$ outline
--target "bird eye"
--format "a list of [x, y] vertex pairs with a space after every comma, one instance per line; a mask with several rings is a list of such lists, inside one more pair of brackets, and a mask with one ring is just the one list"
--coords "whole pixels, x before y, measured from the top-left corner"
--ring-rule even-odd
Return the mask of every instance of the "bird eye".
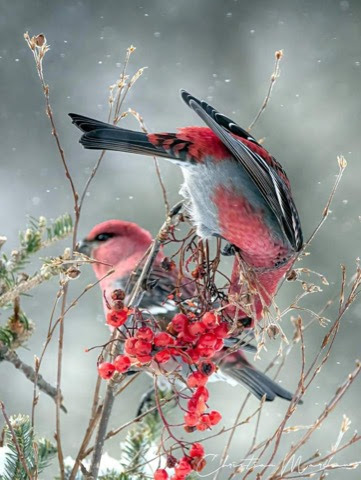
[[103, 242], [108, 240], [108, 239], [113, 237], [115, 235], [112, 233], [101, 233], [95, 237], [95, 241], [98, 241]]

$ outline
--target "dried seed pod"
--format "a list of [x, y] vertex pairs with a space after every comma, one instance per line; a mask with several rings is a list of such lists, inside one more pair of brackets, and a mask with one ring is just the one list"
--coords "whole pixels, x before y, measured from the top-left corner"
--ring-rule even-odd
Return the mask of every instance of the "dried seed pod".
[[287, 275], [286, 280], [289, 281], [295, 281], [297, 278], [297, 274], [295, 270], [291, 270], [289, 274]]
[[123, 310], [124, 308], [124, 302], [121, 300], [115, 300], [112, 305], [113, 310], [119, 311], [117, 310]]
[[77, 268], [74, 266], [72, 266], [68, 268], [65, 273], [68, 278], [72, 279], [76, 279], [80, 275], [81, 271]]
[[167, 468], [173, 468], [177, 463], [177, 459], [172, 455], [168, 455], [167, 458], [166, 464]]
[[34, 37], [34, 39], [35, 43], [37, 47], [41, 47], [46, 43], [46, 39], [44, 35], [45, 34], [40, 34]]
[[267, 327], [267, 333], [269, 337], [270, 338], [272, 339], [277, 337], [280, 331], [279, 327], [275, 324], [272, 324]]
[[125, 294], [124, 290], [120, 289], [115, 289], [111, 294], [111, 296], [112, 300], [116, 301], [120, 300], [124, 300], [126, 295]]

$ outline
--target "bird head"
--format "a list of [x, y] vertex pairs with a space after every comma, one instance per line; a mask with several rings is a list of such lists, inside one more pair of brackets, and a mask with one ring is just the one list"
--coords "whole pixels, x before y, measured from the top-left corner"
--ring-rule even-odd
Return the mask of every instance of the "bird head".
[[97, 225], [92, 229], [85, 239], [79, 242], [78, 251], [87, 255], [102, 263], [94, 263], [93, 267], [97, 277], [100, 278], [112, 267], [125, 273], [130, 272], [145, 253], [152, 240], [151, 234], [135, 223], [118, 220], [108, 220]]

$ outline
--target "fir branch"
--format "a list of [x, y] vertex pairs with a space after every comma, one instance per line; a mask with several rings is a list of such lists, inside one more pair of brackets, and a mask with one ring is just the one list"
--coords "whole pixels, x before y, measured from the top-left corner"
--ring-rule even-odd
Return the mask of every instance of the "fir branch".
[[13, 416], [9, 418], [6, 413], [4, 403], [0, 403], [6, 424], [5, 431], [5, 444], [8, 448], [5, 459], [5, 469], [4, 480], [32, 480], [48, 466], [50, 461], [57, 451], [52, 443], [45, 438], [36, 439], [34, 433], [29, 417], [22, 415]]
[[[5, 306], [17, 297], [25, 292], [29, 291], [59, 272], [55, 270], [51, 270], [44, 265], [42, 271], [30, 277], [26, 274], [16, 275], [29, 262], [31, 255], [65, 238], [71, 233], [73, 229], [71, 216], [67, 213], [59, 217], [49, 226], [47, 226], [47, 221], [44, 216], [37, 219], [31, 218], [29, 226], [24, 232], [20, 232], [19, 237], [19, 247], [11, 252], [10, 257], [3, 253], [0, 262], [0, 307]], [[5, 240], [2, 241], [1, 246], [4, 244]]]
[[27, 479], [32, 480], [28, 465], [31, 446], [31, 429], [30, 422], [26, 423], [25, 418], [21, 416], [8, 418], [5, 408], [5, 406], [2, 401], [0, 404], [7, 427], [5, 431], [6, 439], [6, 444], [9, 448], [9, 452], [6, 457], [5, 468], [5, 480], [25, 480]]

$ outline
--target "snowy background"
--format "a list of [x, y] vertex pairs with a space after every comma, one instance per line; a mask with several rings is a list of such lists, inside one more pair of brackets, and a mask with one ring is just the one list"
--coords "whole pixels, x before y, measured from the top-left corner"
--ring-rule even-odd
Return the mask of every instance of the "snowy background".
[[[250, 124], [264, 97], [273, 66], [275, 49], [284, 49], [281, 72], [269, 106], [252, 133], [258, 138], [265, 137], [265, 146], [282, 164], [290, 178], [306, 239], [318, 222], [338, 169], [336, 155], [345, 154], [348, 165], [327, 223], [313, 244], [310, 257], [303, 263], [326, 275], [331, 285], [307, 303], [308, 307], [319, 309], [339, 288], [341, 262], [353, 271], [355, 258], [360, 255], [360, 220], [361, 4], [355, 0], [292, 1], [196, 0], [124, 0], [90, 1], [0, 0], [1, 136], [0, 189], [1, 194], [0, 233], [7, 236], [9, 249], [16, 246], [18, 230], [25, 227], [27, 215], [53, 218], [72, 209], [72, 199], [44, 111], [44, 102], [31, 54], [23, 39], [24, 32], [45, 34], [52, 48], [45, 58], [45, 75], [50, 87], [53, 110], [74, 180], [79, 187], [84, 184], [97, 157], [96, 153], [83, 150], [78, 143], [79, 133], [70, 123], [67, 113], [72, 111], [106, 120], [108, 88], [120, 72], [126, 48], [132, 43], [138, 48], [131, 58], [129, 74], [144, 66], [149, 67], [130, 94], [126, 105], [139, 111], [151, 131], [174, 131], [176, 127], [200, 123], [179, 99], [179, 89], [184, 88], [205, 99], [246, 128]], [[93, 226], [104, 219], [117, 218], [135, 221], [155, 234], [163, 220], [163, 205], [152, 161], [146, 158], [108, 153], [87, 197], [80, 227], [80, 238]], [[96, 352], [84, 353], [84, 348], [101, 343], [108, 337], [102, 313], [100, 292], [93, 290], [66, 319], [63, 393], [69, 413], [62, 418], [65, 454], [75, 455], [89, 415], [90, 390], [94, 387]], [[332, 356], [322, 375], [309, 391], [293, 423], [309, 421], [315, 417], [360, 356], [361, 308], [356, 303], [345, 316]], [[32, 364], [34, 354], [40, 354], [57, 286], [55, 279], [39, 288], [33, 297], [23, 301], [27, 312], [38, 327], [29, 344], [29, 349], [19, 352], [24, 360]], [[348, 413], [354, 428], [360, 427], [359, 405], [360, 381], [345, 396], [342, 406], [330, 417], [323, 430], [315, 433], [304, 456], [319, 448], [325, 453], [335, 441], [343, 413]], [[10, 413], [31, 412], [32, 387], [8, 362], [0, 365], [0, 396]], [[245, 389], [216, 384], [212, 386], [213, 406], [224, 412], [225, 425], [230, 426], [245, 395]], [[134, 416], [140, 396], [152, 381], [144, 376], [116, 402], [110, 426], [117, 426]], [[54, 428], [54, 403], [42, 394], [38, 408], [36, 424], [39, 434], [52, 437]], [[260, 440], [277, 425], [287, 407], [286, 402], [278, 401], [264, 407]], [[160, 162], [172, 203], [177, 201], [181, 175], [177, 167]], [[240, 428], [233, 443], [230, 461], [237, 461], [250, 442], [254, 430]], [[297, 383], [300, 351], [296, 350], [281, 377], [283, 385], [292, 390]], [[42, 373], [47, 379], [56, 379], [56, 341], [48, 350]], [[306, 337], [308, 355], [316, 352], [326, 331], [316, 324]], [[94, 278], [89, 267], [72, 289], [73, 296]], [[293, 286], [286, 285], [277, 299], [281, 306], [290, 303]], [[219, 438], [208, 443], [208, 452], [219, 453], [225, 441]], [[114, 457], [119, 456], [119, 437], [107, 444], [107, 451]], [[355, 448], [338, 459], [344, 461], [360, 460], [360, 450]], [[278, 341], [262, 354], [261, 368], [278, 348]], [[360, 479], [359, 470], [341, 473], [347, 479]], [[59, 254], [65, 243], [42, 254]], [[286, 333], [293, 335], [288, 317], [283, 323]], [[128, 119], [126, 125], [137, 129], [136, 121]], [[328, 477], [338, 480], [340, 473], [335, 472]], [[247, 412], [257, 405], [254, 401]]]

